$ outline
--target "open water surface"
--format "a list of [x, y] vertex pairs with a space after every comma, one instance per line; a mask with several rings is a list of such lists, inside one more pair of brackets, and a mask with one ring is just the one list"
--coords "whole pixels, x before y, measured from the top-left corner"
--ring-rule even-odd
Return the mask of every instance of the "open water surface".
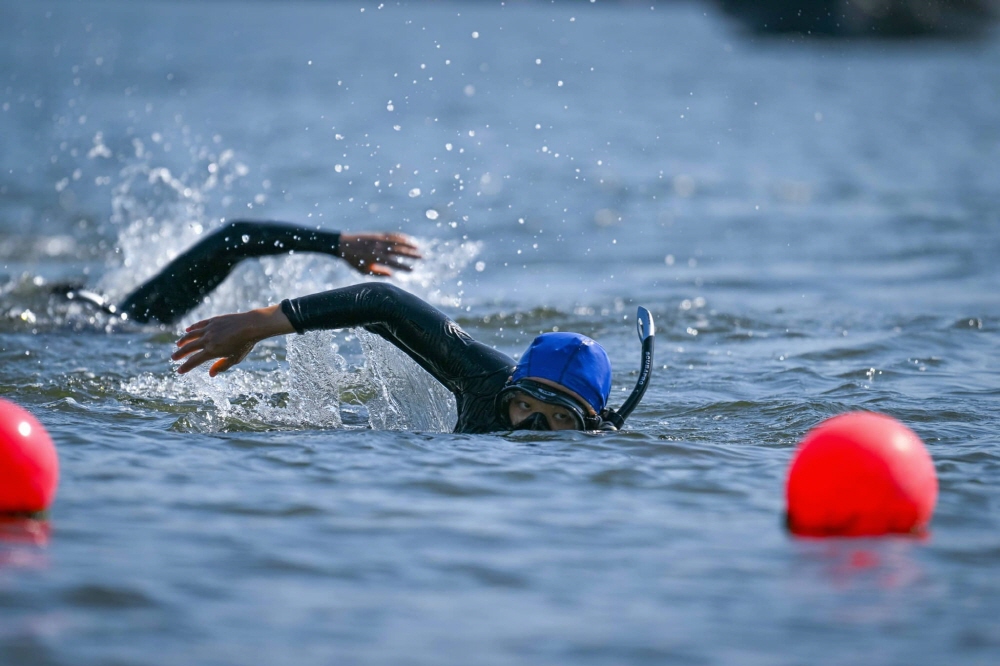
[[[47, 426], [60, 452], [62, 483], [47, 522], [5, 527], [0, 546], [0, 664], [63, 664], [1000, 664], [1000, 114], [1000, 43], [995, 36], [972, 42], [772, 40], [742, 34], [705, 3], [31, 2], [0, 0], [0, 394], [29, 408]], [[401, 230], [420, 240], [428, 259], [397, 283], [438, 304], [472, 334], [515, 356], [541, 330], [578, 330], [604, 342], [615, 366], [613, 404], [625, 397], [639, 367], [634, 308], [648, 306], [657, 323], [656, 371], [647, 396], [622, 433], [453, 435], [449, 397], [401, 354], [357, 330], [271, 340], [226, 377], [176, 376], [168, 357], [180, 328], [123, 325], [49, 295], [51, 284], [71, 280], [118, 298], [224, 219], [292, 219], [328, 228]], [[940, 481], [939, 505], [926, 539], [799, 540], [782, 529], [784, 477], [796, 443], [819, 420], [855, 408], [888, 412], [919, 433], [934, 458]], [[248, 263], [182, 324], [359, 280], [334, 260], [303, 255]]]

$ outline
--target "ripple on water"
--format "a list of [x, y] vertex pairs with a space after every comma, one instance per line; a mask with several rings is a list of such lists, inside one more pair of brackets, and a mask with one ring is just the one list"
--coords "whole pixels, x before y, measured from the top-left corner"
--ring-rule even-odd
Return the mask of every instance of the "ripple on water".
[[506, 494], [498, 491], [496, 486], [487, 487], [471, 483], [459, 483], [443, 479], [420, 479], [402, 483], [397, 486], [406, 491], [415, 491], [419, 493], [426, 493], [434, 496], [464, 498], [493, 496]]
[[159, 603], [142, 590], [134, 586], [130, 586], [103, 584], [86, 584], [74, 586], [63, 591], [62, 596], [68, 604], [93, 609], [138, 609], [159, 607]]
[[303, 503], [275, 503], [259, 504], [233, 500], [218, 502], [200, 501], [190, 504], [179, 503], [177, 507], [197, 510], [198, 512], [213, 513], [224, 515], [287, 519], [294, 518], [310, 517], [325, 514], [326, 510], [319, 506]]

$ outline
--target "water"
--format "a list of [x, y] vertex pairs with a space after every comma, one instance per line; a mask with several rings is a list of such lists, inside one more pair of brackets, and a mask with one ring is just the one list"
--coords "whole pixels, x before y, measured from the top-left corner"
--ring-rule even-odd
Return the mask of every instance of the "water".
[[[977, 42], [843, 42], [748, 38], [706, 4], [512, 3], [1, 2], [0, 16], [0, 393], [34, 411], [59, 448], [62, 479], [46, 530], [0, 541], [0, 662], [7, 664], [730, 664], [995, 664], [1000, 658], [1000, 480], [997, 343], [1000, 312], [1000, 44], [995, 36]], [[401, 230], [421, 240], [429, 260], [396, 282], [444, 308], [473, 335], [515, 355], [541, 330], [579, 330], [605, 342], [615, 367], [613, 405], [623, 400], [639, 369], [634, 307], [648, 306], [657, 322], [656, 373], [646, 398], [621, 434], [451, 435], [452, 406], [432, 381], [386, 346], [353, 331], [272, 340], [226, 377], [174, 376], [168, 357], [180, 327], [125, 327], [47, 296], [48, 284], [70, 279], [118, 298], [223, 218], [298, 220], [330, 228]], [[781, 529], [784, 476], [796, 442], [820, 419], [859, 407], [892, 414], [923, 437], [935, 461], [942, 489], [929, 538], [803, 541]], [[248, 264], [183, 323], [359, 280], [335, 261], [303, 255]]]

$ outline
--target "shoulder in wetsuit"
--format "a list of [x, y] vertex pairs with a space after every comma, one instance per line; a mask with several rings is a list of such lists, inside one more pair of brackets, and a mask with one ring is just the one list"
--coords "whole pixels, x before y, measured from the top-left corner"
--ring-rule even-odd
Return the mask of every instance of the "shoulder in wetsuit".
[[387, 283], [367, 283], [282, 301], [280, 308], [298, 334], [313, 330], [361, 327], [380, 336], [407, 354], [455, 395], [458, 415], [454, 431], [461, 433], [482, 433], [508, 429], [510, 425], [497, 410], [497, 397], [513, 371], [515, 363], [509, 356], [473, 339], [443, 313], [417, 297]]

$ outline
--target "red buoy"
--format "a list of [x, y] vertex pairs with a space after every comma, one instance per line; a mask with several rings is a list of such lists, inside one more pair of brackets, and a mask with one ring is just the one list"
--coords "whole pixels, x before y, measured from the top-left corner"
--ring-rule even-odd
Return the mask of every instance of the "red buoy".
[[922, 533], [930, 520], [937, 500], [938, 484], [932, 459], [920, 438], [902, 423], [888, 416], [869, 412], [852, 412], [830, 418], [811, 430], [799, 445], [789, 469], [786, 490], [788, 528], [792, 533], [805, 536], [867, 536], [894, 533]]
[[58, 481], [58, 459], [56, 450], [47, 432], [29, 412], [15, 404], [0, 398], [0, 514], [29, 514], [44, 511], [49, 507], [54, 498]]

